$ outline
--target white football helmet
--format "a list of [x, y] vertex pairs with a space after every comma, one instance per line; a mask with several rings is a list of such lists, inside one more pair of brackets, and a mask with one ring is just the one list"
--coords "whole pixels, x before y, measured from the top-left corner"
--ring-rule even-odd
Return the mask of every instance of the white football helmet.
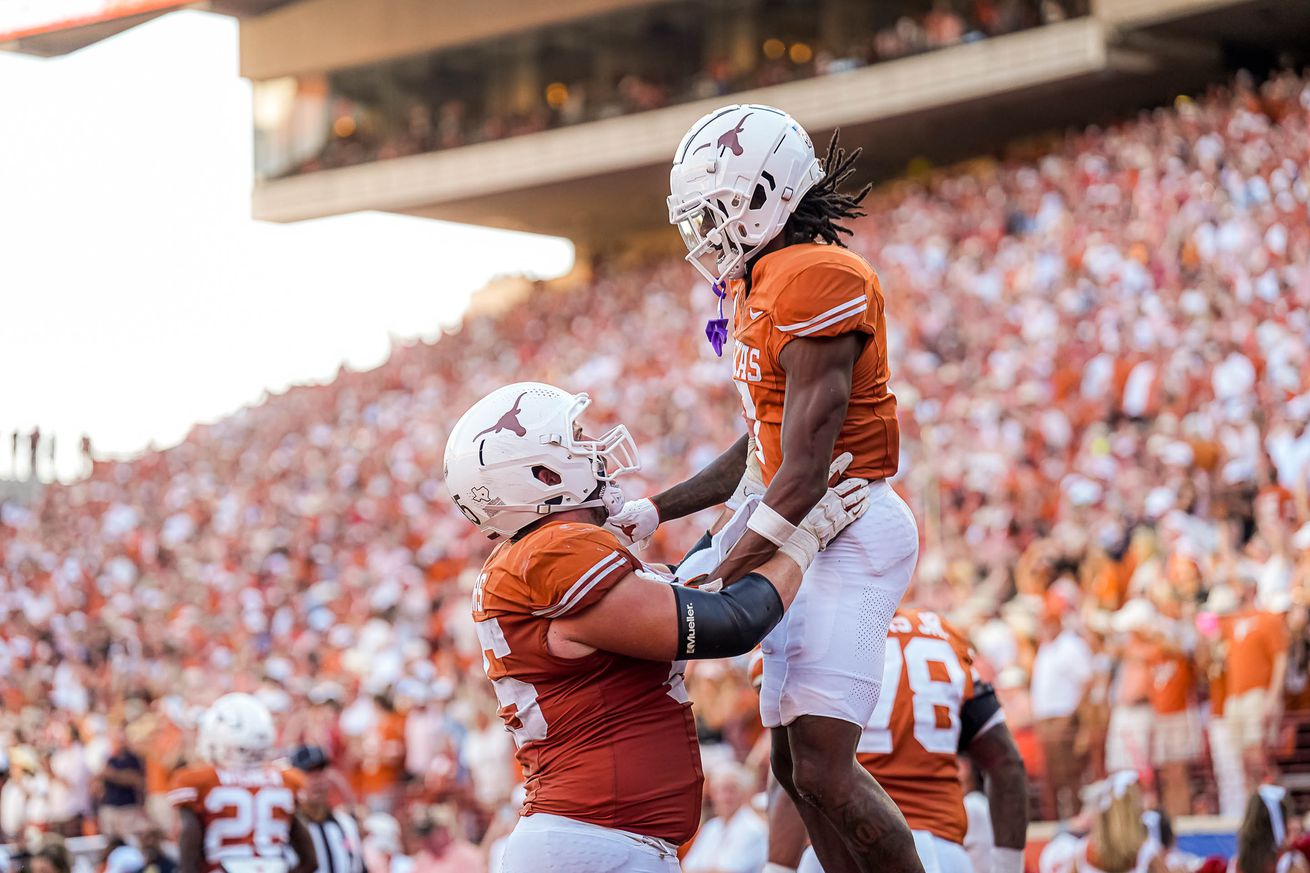
[[604, 507], [610, 515], [620, 510], [624, 502], [621, 490], [613, 483], [615, 477], [640, 468], [636, 446], [625, 426], [618, 425], [596, 439], [583, 438], [577, 421], [591, 401], [585, 393], [573, 394], [543, 383], [523, 382], [502, 387], [480, 400], [463, 415], [452, 430], [445, 451], [445, 480], [453, 499], [464, 515], [490, 537], [510, 536], [548, 514], [590, 507]]
[[230, 693], [221, 697], [207, 709], [200, 719], [197, 744], [199, 756], [210, 764], [228, 769], [245, 769], [257, 766], [270, 759], [275, 741], [274, 721], [268, 708], [253, 695], [242, 693]]
[[751, 253], [775, 238], [806, 192], [825, 175], [807, 132], [785, 112], [769, 106], [748, 104], [727, 106], [705, 115], [691, 127], [676, 151], [670, 179], [669, 221], [677, 226], [688, 249], [687, 260], [710, 281], [716, 283], [741, 277]]

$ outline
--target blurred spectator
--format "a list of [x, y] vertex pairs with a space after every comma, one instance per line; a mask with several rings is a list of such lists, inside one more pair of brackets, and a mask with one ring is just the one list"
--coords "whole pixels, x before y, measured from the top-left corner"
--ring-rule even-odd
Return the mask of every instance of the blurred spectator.
[[167, 797], [169, 777], [174, 770], [184, 765], [187, 757], [186, 734], [179, 722], [186, 723], [185, 705], [177, 695], [170, 695], [156, 700], [150, 713], [139, 718], [134, 724], [140, 739], [136, 747], [144, 749], [145, 783], [145, 810], [149, 821], [168, 832], [173, 830], [175, 812]]
[[511, 735], [504, 730], [503, 723], [493, 711], [485, 710], [474, 714], [474, 723], [464, 742], [460, 763], [468, 770], [473, 780], [474, 795], [484, 809], [495, 809], [508, 798], [514, 787], [516, 773], [504, 764], [515, 755]]
[[0, 791], [0, 831], [15, 838], [23, 834], [29, 826], [44, 828], [49, 822], [49, 811], [50, 779], [46, 768], [36, 750], [25, 745], [12, 748], [9, 753], [10, 771], [9, 778]]
[[1226, 629], [1240, 605], [1238, 597], [1228, 585], [1215, 585], [1209, 594], [1197, 624], [1202, 638], [1198, 650], [1198, 665], [1208, 680], [1210, 715], [1207, 729], [1208, 745], [1215, 775], [1219, 812], [1226, 817], [1237, 818], [1242, 815], [1246, 799], [1246, 782], [1242, 751], [1231, 738], [1225, 713], [1227, 694], [1227, 656]]
[[87, 764], [85, 751], [76, 728], [58, 723], [50, 726], [55, 750], [50, 755], [49, 766], [52, 778], [50, 823], [53, 829], [65, 836], [79, 836], [82, 832], [83, 821], [91, 817], [92, 805], [91, 789], [92, 775]]
[[749, 803], [755, 782], [753, 775], [741, 765], [724, 763], [711, 771], [708, 778], [709, 798], [714, 816], [704, 823], [683, 863], [683, 869], [689, 873], [759, 873], [767, 860], [767, 826]]
[[413, 859], [404, 854], [401, 827], [398, 821], [392, 815], [382, 812], [373, 812], [364, 819], [364, 837], [362, 841], [362, 852], [367, 873], [413, 873]]
[[362, 762], [359, 785], [361, 800], [370, 810], [377, 812], [392, 812], [397, 807], [405, 759], [405, 718], [397, 712], [393, 701], [388, 695], [381, 694], [372, 698], [376, 711], [368, 722], [360, 741], [360, 754]]
[[1093, 657], [1085, 641], [1056, 614], [1047, 614], [1041, 625], [1041, 636], [1032, 667], [1032, 715], [1046, 765], [1043, 802], [1047, 818], [1064, 818], [1072, 815], [1076, 808], [1077, 794], [1083, 767], [1075, 748], [1077, 725], [1076, 718], [1092, 677]]
[[500, 871], [504, 855], [506, 840], [520, 818], [519, 813], [526, 799], [526, 792], [523, 786], [519, 785], [509, 800], [496, 810], [491, 822], [483, 837], [481, 847], [486, 854], [489, 871]]
[[1271, 873], [1276, 870], [1286, 873], [1303, 873], [1310, 868], [1304, 855], [1292, 847], [1300, 834], [1293, 830], [1294, 821], [1284, 788], [1273, 785], [1263, 785], [1249, 798], [1237, 836], [1237, 850], [1230, 869], [1237, 873]]
[[1254, 592], [1248, 595], [1248, 607], [1227, 625], [1227, 693], [1224, 714], [1230, 740], [1244, 755], [1247, 786], [1261, 785], [1267, 773], [1269, 746], [1273, 742], [1282, 714], [1283, 692], [1289, 642], [1285, 614], [1263, 610], [1254, 606]]
[[111, 753], [98, 777], [102, 786], [98, 810], [100, 831], [107, 836], [131, 837], [136, 834], [144, 823], [144, 765], [140, 757], [128, 746], [125, 734], [122, 729], [115, 729], [111, 738]]
[[1152, 649], [1149, 662], [1151, 685], [1149, 696], [1153, 714], [1151, 763], [1160, 773], [1161, 804], [1166, 814], [1172, 817], [1190, 814], [1192, 790], [1189, 779], [1189, 766], [1200, 753], [1200, 731], [1192, 698], [1195, 681], [1193, 673], [1193, 656], [1185, 641], [1186, 631], [1161, 616], [1161, 623], [1149, 629], [1146, 635]]
[[1111, 772], [1149, 773], [1151, 765], [1151, 741], [1153, 712], [1150, 701], [1152, 682], [1150, 665], [1153, 652], [1150, 640], [1151, 628], [1159, 618], [1150, 602], [1144, 599], [1130, 600], [1114, 617], [1114, 630], [1124, 637], [1119, 663], [1107, 737], [1106, 767]]
[[33, 873], [71, 873], [71, 860], [67, 849], [61, 842], [44, 846], [32, 856], [29, 862], [29, 870]]
[[419, 849], [413, 859], [414, 873], [462, 873], [479, 868], [485, 864], [482, 854], [460, 834], [456, 821], [450, 809], [445, 807], [432, 807], [422, 813], [414, 824], [414, 832], [419, 844]]

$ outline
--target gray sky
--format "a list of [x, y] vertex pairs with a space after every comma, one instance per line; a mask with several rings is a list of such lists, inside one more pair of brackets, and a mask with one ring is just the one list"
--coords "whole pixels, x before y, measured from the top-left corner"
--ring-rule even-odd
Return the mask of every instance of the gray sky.
[[566, 241], [369, 212], [287, 226], [255, 222], [248, 217], [251, 176], [250, 87], [237, 73], [237, 28], [234, 19], [183, 10], [63, 58], [40, 59], [0, 52], [0, 479], [10, 474], [8, 433], [36, 425], [58, 436], [59, 466], [64, 475], [75, 469], [76, 442], [87, 431], [100, 451], [124, 453], [177, 442], [195, 422], [212, 420], [258, 399], [263, 391], [330, 377], [341, 361], [360, 369], [384, 360], [391, 337], [424, 336], [459, 318], [470, 293], [498, 274], [560, 275], [571, 267], [573, 250]]

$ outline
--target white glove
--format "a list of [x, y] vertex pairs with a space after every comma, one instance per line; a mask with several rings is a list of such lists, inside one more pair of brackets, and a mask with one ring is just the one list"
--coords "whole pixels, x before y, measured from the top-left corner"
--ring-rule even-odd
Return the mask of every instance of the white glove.
[[840, 532], [853, 522], [863, 516], [868, 509], [869, 487], [867, 480], [857, 478], [843, 480], [829, 489], [814, 508], [810, 511], [792, 536], [779, 550], [793, 559], [805, 571], [819, 551], [825, 549]]
[[658, 510], [649, 498], [626, 501], [620, 512], [613, 515], [605, 522], [604, 527], [613, 533], [623, 544], [643, 549], [660, 523]]
[[835, 537], [850, 524], [864, 515], [867, 510], [870, 489], [867, 481], [861, 478], [852, 478], [843, 480], [829, 489], [821, 500], [807, 515], [798, 528], [812, 533], [818, 541], [820, 550], [826, 549]]

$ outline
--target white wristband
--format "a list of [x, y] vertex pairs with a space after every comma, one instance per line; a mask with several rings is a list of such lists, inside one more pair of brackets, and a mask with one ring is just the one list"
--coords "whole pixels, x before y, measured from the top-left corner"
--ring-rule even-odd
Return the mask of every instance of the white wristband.
[[767, 863], [760, 873], [797, 873], [797, 868], [789, 867], [781, 864], [773, 863]]
[[992, 850], [992, 873], [1024, 873], [1024, 850], [994, 846]]
[[765, 503], [761, 502], [750, 517], [747, 527], [779, 547], [783, 546], [797, 530], [797, 526], [789, 522]]

